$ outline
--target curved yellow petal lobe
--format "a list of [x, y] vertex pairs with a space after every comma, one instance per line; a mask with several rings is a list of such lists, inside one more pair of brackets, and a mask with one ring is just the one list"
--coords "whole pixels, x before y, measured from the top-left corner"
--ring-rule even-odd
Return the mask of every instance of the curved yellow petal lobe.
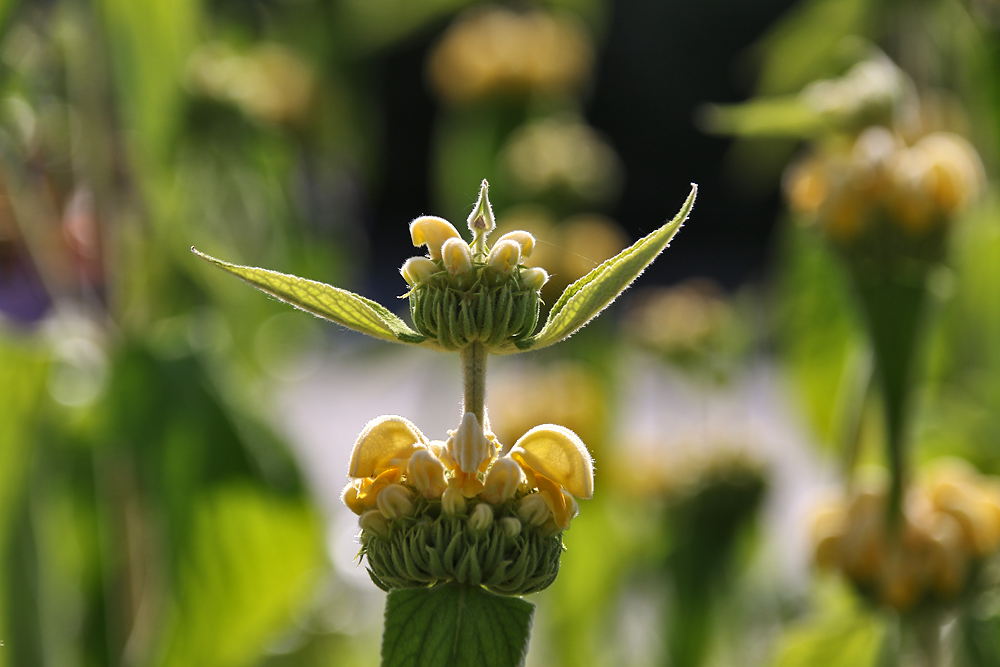
[[520, 247], [520, 257], [527, 259], [532, 253], [536, 242], [534, 236], [528, 232], [523, 230], [516, 230], [503, 234], [496, 242], [495, 247], [504, 241], [511, 240], [516, 242]]
[[593, 496], [593, 463], [590, 455], [581, 439], [572, 430], [558, 425], [548, 424], [532, 428], [516, 442], [509, 455], [525, 468], [545, 477], [562, 486], [573, 496], [588, 499]]
[[461, 238], [459, 233], [455, 227], [445, 219], [434, 216], [421, 216], [412, 221], [409, 228], [413, 245], [417, 247], [426, 245], [431, 260], [441, 259], [441, 248], [445, 241], [451, 238]]
[[373, 477], [391, 468], [401, 465], [405, 468], [406, 462], [415, 451], [426, 447], [426, 440], [423, 435], [413, 423], [402, 417], [391, 415], [384, 415], [374, 419], [367, 424], [359, 436], [352, 453], [349, 468], [349, 476], [356, 478]]

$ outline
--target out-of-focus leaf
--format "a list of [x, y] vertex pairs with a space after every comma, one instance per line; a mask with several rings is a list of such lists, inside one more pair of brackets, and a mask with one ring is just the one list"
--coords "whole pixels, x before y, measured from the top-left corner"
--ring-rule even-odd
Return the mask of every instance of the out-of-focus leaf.
[[330, 320], [355, 331], [387, 341], [436, 347], [433, 343], [412, 329], [404, 322], [380, 304], [348, 291], [322, 283], [265, 269], [232, 264], [204, 254], [192, 248], [196, 255], [240, 278], [262, 291], [305, 311]]
[[104, 22], [104, 30], [110, 53], [110, 61], [124, 117], [131, 130], [128, 135], [136, 139], [135, 147], [141, 151], [140, 160], [151, 169], [172, 147], [171, 140], [175, 131], [184, 94], [182, 87], [183, 75], [187, 60], [199, 37], [199, 20], [202, 4], [201, 0], [101, 0], [97, 4]]
[[202, 664], [223, 666], [250, 665], [291, 621], [293, 612], [304, 603], [310, 592], [310, 577], [322, 564], [317, 516], [300, 500], [277, 497], [247, 484], [216, 488], [200, 499], [195, 510], [189, 550], [183, 555], [178, 571], [178, 592], [174, 610], [174, 622], [165, 664], [178, 666]]
[[33, 541], [24, 491], [28, 477], [29, 464], [35, 439], [32, 429], [44, 396], [46, 372], [48, 367], [45, 349], [27, 338], [20, 340], [0, 332], [0, 423], [0, 571], [6, 573], [0, 582], [0, 634], [8, 639], [8, 649], [0, 649], [0, 667], [18, 664], [32, 664], [26, 661], [38, 647], [39, 636], [33, 636], [31, 628], [15, 631], [38, 617], [30, 612], [37, 604], [34, 589]]
[[760, 94], [780, 94], [796, 92], [812, 80], [837, 75], [839, 66], [834, 57], [843, 40], [850, 35], [863, 34], [873, 3], [866, 0], [810, 0], [798, 6], [757, 45], [757, 50], [763, 55], [758, 90]]
[[772, 667], [873, 667], [877, 664], [885, 634], [885, 628], [873, 616], [862, 614], [853, 614], [849, 616], [833, 616], [808, 626], [789, 631], [783, 639]]
[[537, 334], [515, 343], [519, 349], [539, 349], [558, 342], [570, 336], [584, 326], [619, 296], [667, 246], [687, 218], [696, 198], [697, 186], [692, 183], [692, 190], [679, 212], [672, 220], [604, 263], [568, 287], [553, 306], [542, 330]]
[[483, 667], [515, 667], [522, 664], [526, 655], [534, 605], [519, 598], [496, 595], [480, 587], [450, 583], [427, 588], [395, 590], [388, 594], [382, 648], [382, 667], [456, 667], [468, 665]]
[[442, 16], [471, 3], [470, 0], [425, 0], [421, 2], [399, 2], [395, 0], [349, 0], [337, 4], [338, 9], [337, 24], [345, 28], [343, 36], [359, 52], [369, 52], [379, 49], [416, 31]]
[[698, 119], [701, 127], [711, 133], [749, 137], [812, 137], [823, 125], [821, 117], [798, 96], [783, 96], [772, 98], [760, 98], [736, 105], [707, 105], [700, 110]]
[[817, 235], [794, 225], [787, 225], [782, 233], [777, 286], [776, 329], [782, 358], [791, 372], [796, 397], [805, 414], [823, 441], [835, 442], [841, 434], [837, 432], [848, 397], [841, 387], [856, 388], [857, 383], [850, 381], [854, 374], [851, 364], [861, 360], [860, 350], [864, 344], [843, 269]]

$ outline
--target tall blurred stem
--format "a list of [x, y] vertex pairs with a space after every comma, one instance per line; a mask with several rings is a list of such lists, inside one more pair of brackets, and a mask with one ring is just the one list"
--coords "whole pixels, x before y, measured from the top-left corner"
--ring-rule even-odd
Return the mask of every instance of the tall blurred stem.
[[896, 523], [901, 511], [904, 491], [908, 475], [907, 436], [906, 428], [911, 395], [910, 388], [926, 291], [924, 274], [904, 276], [858, 276], [858, 291], [869, 327], [875, 360], [875, 366], [883, 399], [887, 442], [887, 457], [891, 475], [891, 483], [888, 509], [891, 520]]

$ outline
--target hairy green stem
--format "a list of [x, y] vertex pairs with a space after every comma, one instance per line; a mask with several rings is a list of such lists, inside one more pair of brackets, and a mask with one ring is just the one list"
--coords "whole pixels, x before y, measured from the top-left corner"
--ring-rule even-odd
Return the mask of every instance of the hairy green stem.
[[461, 358], [464, 388], [462, 414], [469, 412], [474, 414], [481, 425], [486, 426], [486, 373], [488, 352], [483, 344], [477, 340], [461, 349]]

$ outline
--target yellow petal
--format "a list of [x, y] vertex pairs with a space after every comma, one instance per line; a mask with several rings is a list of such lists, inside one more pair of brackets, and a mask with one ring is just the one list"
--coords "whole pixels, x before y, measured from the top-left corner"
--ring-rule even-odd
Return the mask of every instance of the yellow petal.
[[525, 258], [530, 257], [536, 242], [534, 236], [527, 231], [519, 230], [515, 230], [502, 235], [496, 242], [497, 245], [506, 240], [514, 240], [520, 247], [520, 257]]
[[509, 239], [505, 240], [501, 240], [493, 246], [487, 259], [488, 264], [495, 270], [502, 274], [509, 275], [520, 262], [521, 258], [521, 247], [516, 241]]
[[404, 418], [391, 415], [383, 415], [370, 421], [359, 436], [353, 450], [349, 466], [349, 475], [355, 478], [372, 477], [401, 464], [405, 467], [405, 462], [416, 450], [426, 447], [426, 439], [413, 423]]
[[447, 487], [444, 475], [445, 468], [441, 461], [429, 450], [418, 450], [410, 457], [407, 468], [407, 477], [410, 483], [414, 486], [427, 498], [439, 498]]
[[568, 528], [570, 521], [576, 514], [573, 507], [574, 503], [572, 497], [565, 493], [557, 483], [540, 474], [536, 474], [536, 482], [538, 486], [539, 492], [551, 512], [556, 525], [562, 529]]
[[563, 426], [548, 424], [535, 427], [527, 432], [516, 442], [509, 455], [523, 467], [548, 478], [565, 488], [572, 495], [579, 498], [591, 498], [593, 494], [593, 463], [584, 443], [574, 432]]
[[411, 287], [427, 281], [432, 275], [440, 271], [440, 269], [436, 262], [425, 257], [410, 257], [404, 264], [400, 270], [402, 276]]
[[472, 269], [472, 257], [470, 245], [460, 238], [449, 238], [442, 244], [440, 252], [442, 261], [445, 267], [451, 275], [463, 275], [469, 273]]
[[483, 500], [498, 505], [513, 497], [523, 478], [522, 470], [516, 462], [507, 457], [503, 457], [496, 460], [490, 468], [485, 478], [482, 494]]
[[413, 245], [417, 247], [426, 245], [431, 259], [436, 260], [441, 259], [441, 248], [445, 241], [451, 238], [460, 238], [460, 234], [454, 226], [443, 218], [432, 216], [422, 216], [410, 222], [410, 232]]

